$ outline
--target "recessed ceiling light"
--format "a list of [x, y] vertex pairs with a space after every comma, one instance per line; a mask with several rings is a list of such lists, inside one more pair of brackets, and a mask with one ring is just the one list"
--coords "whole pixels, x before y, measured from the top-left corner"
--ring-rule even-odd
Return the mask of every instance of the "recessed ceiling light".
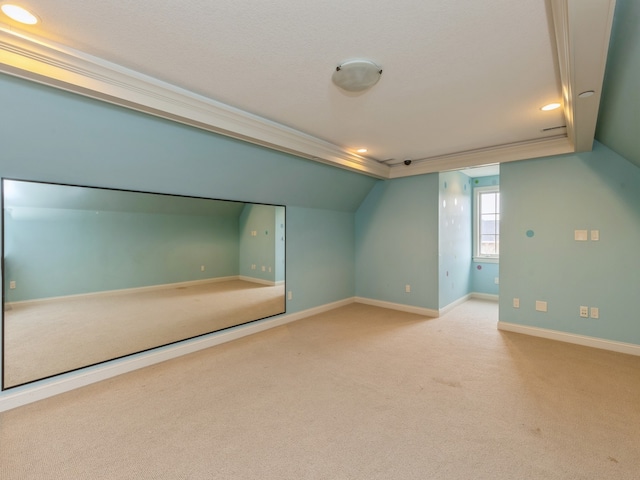
[[367, 153], [367, 148], [359, 148], [358, 150], [357, 148], [357, 153]]
[[551, 103], [541, 107], [541, 110], [546, 111], [554, 110], [560, 107], [562, 105], [559, 103]]
[[38, 19], [35, 15], [23, 8], [19, 6], [11, 4], [3, 4], [1, 7], [2, 12], [9, 17], [14, 20], [21, 23], [29, 25], [33, 25], [38, 23]]

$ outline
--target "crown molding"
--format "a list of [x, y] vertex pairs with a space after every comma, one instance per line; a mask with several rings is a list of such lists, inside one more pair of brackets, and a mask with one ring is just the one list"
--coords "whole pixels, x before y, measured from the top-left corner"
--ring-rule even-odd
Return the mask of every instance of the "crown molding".
[[373, 160], [350, 153], [335, 145], [296, 130], [268, 120], [112, 63], [56, 43], [26, 35], [0, 27], [0, 72], [114, 104], [262, 146], [334, 166], [379, 178], [388, 178], [389, 167]]
[[[554, 28], [567, 131], [566, 135], [455, 153], [413, 161], [410, 166], [392, 165], [389, 177], [396, 178], [489, 164], [501, 163], [592, 150], [594, 140], [616, 0], [551, 0], [551, 12]], [[580, 92], [593, 91], [592, 96], [580, 98]]]
[[[616, 0], [552, 0], [551, 5], [556, 41], [559, 68], [562, 86], [564, 109], [568, 137], [576, 152], [592, 151], [603, 83]], [[592, 96], [581, 98], [580, 93], [593, 91]]]
[[515, 161], [570, 153], [574, 152], [573, 146], [566, 136], [560, 136], [498, 146], [449, 154], [412, 161], [412, 165], [406, 166], [401, 164], [392, 166], [389, 178], [395, 178], [446, 171], [462, 169], [470, 167]]
[[[567, 131], [567, 135], [444, 155], [415, 161], [409, 167], [402, 164], [392, 166], [354, 154], [334, 144], [131, 70], [59, 44], [20, 33], [0, 26], [0, 72], [114, 104], [322, 163], [382, 179], [394, 178], [503, 162], [507, 162], [591, 150], [594, 138], [615, 5], [615, 0], [550, 0], [552, 17], [555, 33]], [[580, 99], [579, 94], [592, 89], [594, 95]]]

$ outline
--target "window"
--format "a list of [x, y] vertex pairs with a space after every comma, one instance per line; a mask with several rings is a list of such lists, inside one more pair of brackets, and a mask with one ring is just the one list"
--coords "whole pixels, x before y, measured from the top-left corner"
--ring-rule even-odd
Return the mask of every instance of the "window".
[[474, 259], [489, 261], [497, 261], [499, 257], [500, 192], [498, 186], [489, 186], [487, 187], [477, 187], [474, 191], [475, 196], [474, 201]]

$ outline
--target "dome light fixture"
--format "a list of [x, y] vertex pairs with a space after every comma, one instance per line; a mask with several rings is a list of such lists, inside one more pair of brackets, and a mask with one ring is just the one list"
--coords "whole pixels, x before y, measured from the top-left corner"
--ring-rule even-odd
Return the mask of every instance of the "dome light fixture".
[[333, 82], [342, 89], [349, 92], [358, 92], [366, 90], [374, 86], [380, 79], [382, 72], [381, 67], [369, 60], [351, 60], [343, 63], [337, 66], [332, 76]]
[[29, 25], [35, 25], [38, 21], [38, 17], [22, 7], [16, 5], [10, 4], [3, 4], [0, 8], [5, 15], [17, 22]]

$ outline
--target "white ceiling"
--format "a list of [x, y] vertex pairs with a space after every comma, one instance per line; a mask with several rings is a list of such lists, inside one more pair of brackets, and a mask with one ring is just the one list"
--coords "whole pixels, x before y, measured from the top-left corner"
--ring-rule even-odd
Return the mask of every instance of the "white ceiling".
[[[579, 0], [601, 8], [593, 14], [576, 15], [571, 0], [446, 0], [326, 0], [322, 2], [299, 1], [231, 0], [149, 0], [97, 2], [70, 0], [15, 0], [39, 15], [41, 22], [33, 27], [20, 26], [4, 16], [0, 19], [2, 45], [17, 42], [15, 33], [25, 34], [33, 51], [43, 42], [57, 52], [70, 47], [78, 59], [83, 53], [117, 65], [260, 117], [252, 119], [296, 136], [319, 140], [329, 154], [318, 153], [318, 144], [309, 148], [293, 146], [286, 141], [254, 140], [272, 147], [383, 177], [397, 176], [524, 158], [516, 151], [525, 144], [529, 157], [565, 152], [577, 142], [572, 135], [577, 108], [571, 104], [583, 88], [596, 90], [598, 102], [611, 19], [601, 12], [612, 16], [614, 0]], [[337, 64], [355, 58], [368, 58], [383, 67], [381, 81], [369, 91], [357, 94], [343, 92], [330, 81]], [[21, 64], [0, 49], [0, 71], [28, 77], [56, 76]], [[564, 141], [559, 150], [530, 148], [551, 139]], [[574, 63], [580, 53], [592, 67], [587, 78]], [[563, 102], [565, 108], [543, 113], [539, 107], [549, 102]], [[555, 36], [557, 28], [562, 33], [560, 62]], [[364, 160], [353, 154], [358, 147], [369, 148]], [[565, 17], [551, 8], [554, 2], [570, 12]], [[65, 78], [49, 82], [82, 83]], [[252, 141], [252, 134], [242, 133], [235, 135]], [[579, 30], [588, 32], [585, 38], [575, 36]], [[411, 167], [404, 166], [404, 159], [413, 159]], [[193, 125], [208, 123], [195, 118]], [[77, 89], [86, 94], [87, 84]], [[229, 128], [216, 129], [233, 134]]]

